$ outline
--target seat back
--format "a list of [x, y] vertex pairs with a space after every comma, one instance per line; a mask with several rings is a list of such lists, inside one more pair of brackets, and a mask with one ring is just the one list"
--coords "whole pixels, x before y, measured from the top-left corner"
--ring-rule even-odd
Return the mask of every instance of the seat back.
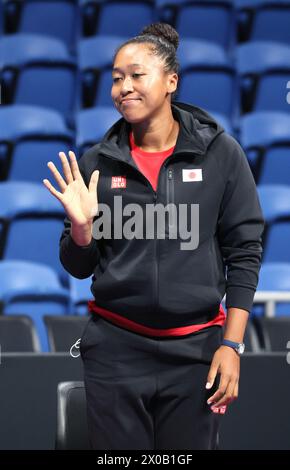
[[57, 393], [57, 425], [55, 446], [56, 450], [86, 450], [90, 449], [87, 423], [86, 408], [86, 402], [85, 391], [83, 382], [62, 382], [58, 384]]
[[260, 317], [256, 318], [257, 327], [260, 329], [261, 335], [263, 339], [265, 349], [268, 351], [282, 351], [284, 352], [288, 349], [290, 349], [290, 309], [289, 311], [289, 315], [270, 318], [268, 317]]
[[[49, 315], [44, 315], [44, 321], [46, 326], [48, 337], [49, 344], [51, 352], [69, 352], [72, 346], [80, 339], [82, 335], [89, 318], [89, 316], [85, 316], [63, 315], [59, 316]], [[76, 350], [74, 355], [78, 355]], [[76, 345], [76, 349], [78, 349]]]
[[52, 1], [42, 0], [26, 0], [22, 5], [18, 27], [18, 31], [26, 33], [35, 33], [53, 37], [63, 41], [72, 52], [74, 52], [74, 46], [79, 33], [79, 15], [78, 0], [57, 0]]
[[1, 353], [6, 352], [40, 352], [40, 345], [38, 336], [32, 319], [26, 315], [18, 315], [12, 316], [0, 315], [0, 337]]

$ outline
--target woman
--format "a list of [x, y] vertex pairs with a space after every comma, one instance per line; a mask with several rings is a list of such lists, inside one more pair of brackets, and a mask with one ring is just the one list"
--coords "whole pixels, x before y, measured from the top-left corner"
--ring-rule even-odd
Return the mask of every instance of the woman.
[[[81, 354], [83, 362], [90, 439], [93, 449], [216, 449], [220, 420], [228, 404], [237, 398], [243, 337], [257, 284], [262, 252], [261, 239], [264, 223], [254, 180], [245, 155], [237, 142], [205, 111], [192, 105], [171, 101], [178, 84], [178, 64], [176, 56], [179, 35], [169, 24], [155, 23], [145, 28], [140, 35], [127, 41], [118, 48], [113, 59], [111, 98], [122, 117], [108, 131], [101, 142], [90, 149], [77, 161], [73, 152], [69, 152], [69, 162], [64, 153], [60, 153], [64, 179], [51, 161], [48, 165], [61, 190], [56, 190], [47, 179], [44, 186], [63, 204], [67, 214], [60, 242], [60, 259], [66, 270], [78, 279], [93, 275], [91, 288], [94, 300], [89, 301], [90, 318], [81, 339]], [[226, 292], [227, 317], [220, 304]], [[154, 209], [158, 215], [155, 226]]]

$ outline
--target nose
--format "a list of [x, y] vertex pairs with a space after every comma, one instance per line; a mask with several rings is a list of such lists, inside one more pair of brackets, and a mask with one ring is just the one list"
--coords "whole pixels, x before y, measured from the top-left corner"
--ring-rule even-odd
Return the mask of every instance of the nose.
[[122, 85], [121, 92], [124, 93], [128, 92], [129, 91], [133, 91], [133, 86], [132, 81], [130, 77], [125, 77], [125, 78]]

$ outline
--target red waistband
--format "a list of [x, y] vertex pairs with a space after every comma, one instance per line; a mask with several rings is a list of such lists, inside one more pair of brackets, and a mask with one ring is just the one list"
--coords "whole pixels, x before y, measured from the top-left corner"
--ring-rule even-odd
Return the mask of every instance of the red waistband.
[[94, 312], [106, 319], [117, 325], [127, 329], [144, 335], [155, 336], [180, 336], [189, 334], [201, 330], [210, 326], [218, 325], [223, 326], [226, 318], [225, 312], [221, 304], [217, 316], [212, 320], [206, 323], [200, 324], [190, 325], [182, 327], [177, 327], [166, 329], [158, 329], [149, 327], [139, 324], [120, 315], [103, 308], [96, 305], [94, 300], [88, 300], [88, 307], [90, 312]]

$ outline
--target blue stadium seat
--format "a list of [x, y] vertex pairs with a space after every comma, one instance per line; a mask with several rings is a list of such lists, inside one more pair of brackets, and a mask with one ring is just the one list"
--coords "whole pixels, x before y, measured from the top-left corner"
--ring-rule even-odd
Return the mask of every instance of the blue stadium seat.
[[57, 165], [61, 162], [58, 156], [59, 151], [67, 152], [74, 149], [74, 136], [72, 131], [67, 128], [62, 115], [53, 110], [34, 106], [16, 105], [9, 105], [0, 107], [0, 141], [2, 150], [1, 154], [5, 179], [23, 181], [40, 182], [45, 178], [50, 178], [52, 174], [47, 167], [47, 162], [51, 160]]
[[3, 4], [4, 3], [0, 2], [0, 37], [3, 33], [4, 28], [3, 15]]
[[250, 40], [270, 40], [282, 43], [286, 43], [290, 45], [290, 0], [266, 1], [260, 2], [256, 9], [253, 17], [253, 21], [251, 29]]
[[94, 145], [101, 140], [111, 126], [122, 117], [118, 111], [112, 106], [108, 107], [100, 106], [99, 107], [83, 110], [76, 114], [77, 144], [79, 151], [81, 154], [90, 147]]
[[88, 315], [88, 300], [93, 300], [93, 295], [91, 291], [92, 277], [89, 277], [85, 279], [78, 279], [70, 275], [69, 274], [70, 286], [70, 292], [72, 304], [73, 313], [80, 315]]
[[180, 83], [177, 90], [177, 100], [182, 101], [189, 102], [209, 110], [223, 114], [230, 119], [235, 119], [235, 115], [237, 111], [237, 83], [234, 69], [225, 52], [220, 47], [206, 41], [188, 40], [180, 40], [179, 53], [178, 55], [180, 64]]
[[282, 185], [272, 185], [258, 185], [257, 188], [260, 201], [263, 212], [266, 222], [266, 227], [263, 235], [264, 243], [263, 262], [285, 262], [290, 263], [290, 252], [289, 248], [290, 232], [290, 186]]
[[61, 281], [65, 286], [68, 281], [68, 274], [63, 268], [59, 259], [59, 241], [63, 226], [63, 221], [65, 214], [64, 210], [60, 202], [53, 196], [49, 192], [43, 183], [14, 182], [0, 182], [0, 217], [7, 225], [7, 231], [3, 245], [2, 259], [7, 260], [23, 260], [43, 263], [54, 269], [59, 275]]
[[223, 114], [209, 110], [209, 114], [223, 127], [226, 132], [234, 136], [235, 136], [235, 131], [233, 127], [233, 125], [231, 121], [228, 117]]
[[238, 47], [237, 54], [237, 66], [241, 87], [242, 111], [246, 112], [266, 110], [271, 111], [276, 110], [290, 113], [290, 107], [286, 100], [287, 92], [287, 82], [289, 81], [290, 67], [290, 45], [281, 44], [268, 41], [258, 41], [243, 44]]
[[115, 50], [128, 38], [118, 37], [113, 37], [99, 36], [96, 37], [84, 39], [79, 42], [78, 52], [79, 58], [79, 65], [81, 72], [83, 107], [89, 107], [103, 105], [108, 106], [112, 106], [111, 92], [112, 80], [112, 61]]
[[240, 129], [239, 138], [241, 143], [247, 154], [247, 156], [258, 184], [286, 184], [290, 185], [290, 160], [289, 156], [290, 148], [290, 115], [286, 113], [274, 112], [266, 112], [249, 113], [240, 118]]
[[[259, 279], [257, 287], [257, 291], [282, 291], [290, 292], [290, 263], [286, 262], [266, 262], [262, 263], [259, 275]], [[290, 317], [290, 302], [277, 302], [275, 309], [275, 315], [278, 316], [288, 315]], [[252, 313], [257, 316], [264, 313], [264, 308], [258, 305], [254, 305]]]
[[17, 34], [4, 36], [0, 38], [0, 57], [2, 58], [3, 70], [2, 74], [3, 86], [5, 92], [3, 95], [5, 100], [2, 104], [23, 104], [36, 105], [54, 109], [65, 115], [68, 119], [71, 112], [74, 111], [77, 100], [78, 89], [76, 85], [76, 65], [74, 60], [70, 56], [64, 44], [59, 40], [39, 35], [27, 34]]
[[19, 2], [15, 2], [15, 0], [6, 0], [6, 9], [9, 13], [10, 30], [16, 33], [34, 33], [52, 37], [63, 41], [71, 52], [75, 53], [75, 43], [80, 34], [80, 12], [78, 0], [27, 0]]
[[220, 46], [226, 51], [230, 53], [235, 43], [236, 27], [236, 17], [232, 0], [206, 0], [200, 1], [196, 0], [183, 0], [179, 1], [173, 0], [156, 0], [156, 7], [161, 20], [173, 24], [182, 38], [192, 38], [210, 41]]
[[49, 351], [46, 330], [43, 320], [43, 315], [47, 314], [60, 315], [71, 313], [71, 303], [69, 291], [61, 286], [56, 273], [49, 267], [40, 263], [35, 263], [18, 260], [0, 261], [0, 298], [2, 305], [2, 313], [6, 315], [15, 315], [24, 314], [30, 316], [34, 322], [40, 339], [43, 351]]
[[154, 13], [154, 0], [137, 0], [133, 2], [132, 0], [81, 0], [83, 19], [83, 29], [86, 36], [95, 35], [102, 35], [133, 36], [137, 35], [144, 26], [153, 22], [155, 18]]
[[[256, 30], [255, 34], [259, 35], [257, 39], [268, 39], [276, 41], [279, 35], [282, 39], [282, 42], [285, 42], [283, 28], [282, 31], [282, 35], [279, 31], [275, 31], [276, 27], [276, 23], [272, 20], [270, 29], [261, 31], [261, 28], [262, 24], [265, 20], [265, 16], [261, 13], [265, 7], [269, 12], [269, 8], [274, 8], [274, 10], [279, 11], [279, 17], [280, 15], [280, 11], [285, 7], [290, 5], [290, 0], [234, 0], [234, 6], [235, 6], [238, 23], [238, 38], [240, 42], [245, 42], [255, 38], [251, 37], [254, 28]], [[278, 18], [277, 28], [280, 23]], [[259, 34], [262, 32], [262, 35]]]

